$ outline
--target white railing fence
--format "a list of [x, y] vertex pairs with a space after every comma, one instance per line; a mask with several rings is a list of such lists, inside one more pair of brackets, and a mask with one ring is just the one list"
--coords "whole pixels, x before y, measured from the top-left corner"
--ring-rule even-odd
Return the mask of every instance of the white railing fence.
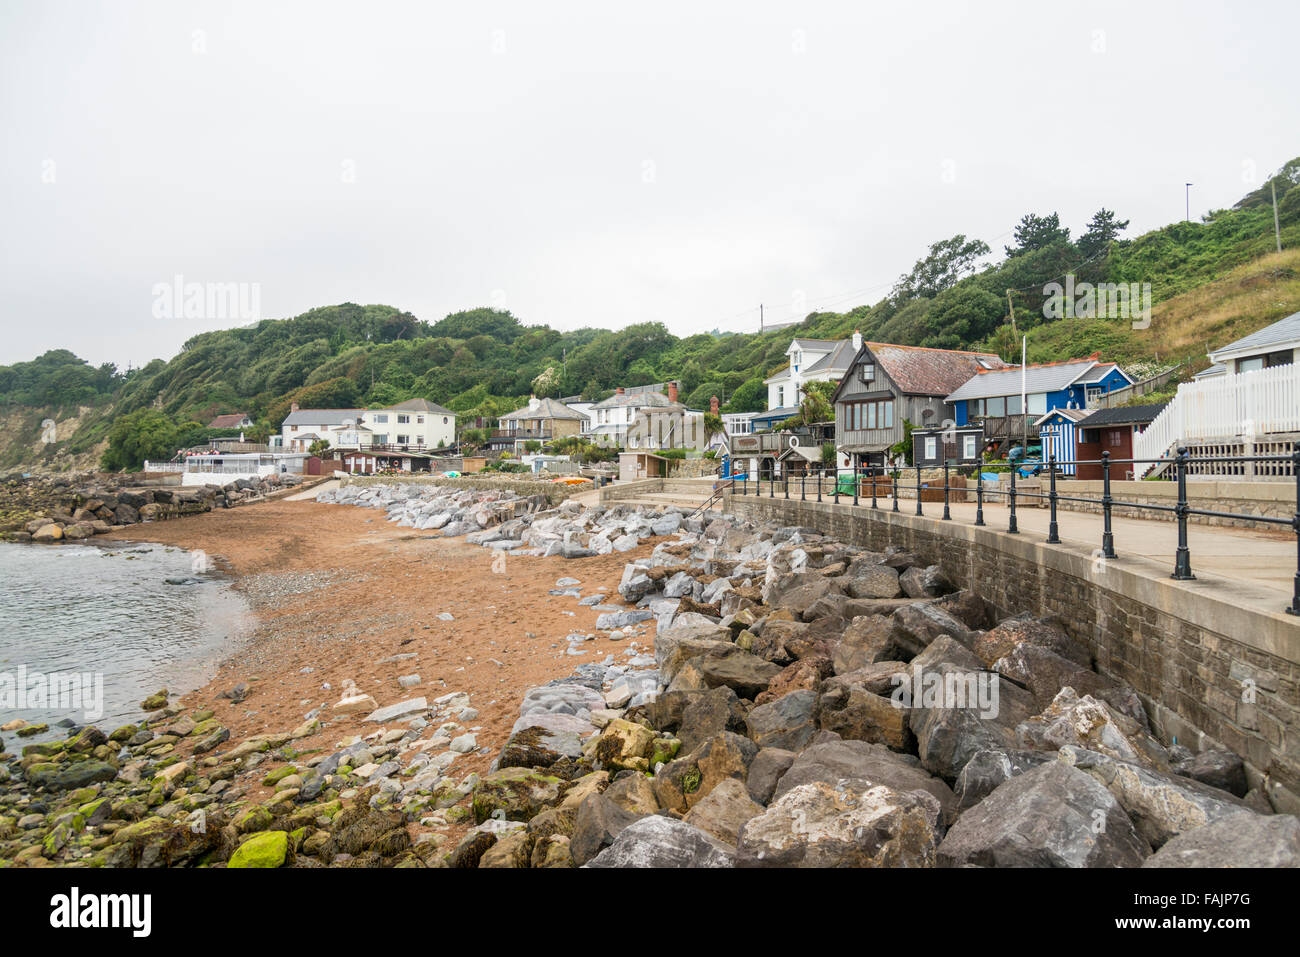
[[1180, 385], [1175, 397], [1134, 443], [1134, 459], [1161, 458], [1180, 443], [1241, 437], [1247, 441], [1278, 433], [1300, 432], [1300, 365], [1290, 364], [1261, 370], [1217, 376]]

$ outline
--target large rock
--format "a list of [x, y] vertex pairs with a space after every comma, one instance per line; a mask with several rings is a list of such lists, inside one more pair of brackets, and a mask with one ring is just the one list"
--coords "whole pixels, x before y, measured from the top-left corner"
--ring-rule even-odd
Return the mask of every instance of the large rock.
[[584, 866], [595, 868], [726, 868], [734, 865], [734, 851], [696, 827], [672, 818], [655, 815], [642, 818], [624, 828], [611, 845]]
[[909, 750], [912, 740], [908, 711], [889, 698], [869, 692], [857, 687], [840, 686], [823, 694], [819, 701], [818, 724], [822, 729], [836, 733], [845, 740], [858, 740], [884, 744], [898, 751]]
[[575, 864], [581, 866], [594, 857], [611, 844], [622, 831], [642, 816], [639, 812], [627, 809], [601, 793], [592, 793], [578, 807], [569, 845], [570, 853]]
[[899, 573], [894, 569], [884, 564], [865, 564], [854, 566], [845, 580], [845, 590], [853, 599], [888, 599], [897, 597], [902, 593]]
[[511, 767], [492, 772], [481, 779], [473, 799], [472, 808], [476, 823], [482, 823], [499, 811], [508, 820], [527, 821], [546, 807], [557, 802], [567, 788], [567, 782], [558, 777], [544, 774], [533, 768]]
[[752, 799], [745, 783], [732, 777], [721, 782], [686, 814], [684, 820], [730, 847], [735, 847], [741, 830], [747, 821], [763, 812], [763, 807]]
[[954, 789], [960, 810], [964, 810], [977, 804], [1009, 779], [1033, 768], [1057, 760], [1056, 755], [1050, 752], [1011, 750], [981, 750], [971, 756], [958, 775]]
[[824, 680], [833, 673], [832, 663], [830, 657], [820, 656], [811, 656], [794, 662], [789, 665], [770, 682], [767, 690], [759, 694], [754, 700], [755, 705], [767, 704], [795, 690], [810, 690], [814, 692], [820, 692]]
[[940, 803], [926, 791], [899, 792], [882, 785], [859, 790], [849, 785], [835, 786], [819, 781], [792, 788], [766, 810], [743, 825], [738, 846], [737, 866], [810, 867], [927, 867], [934, 866]]
[[655, 796], [660, 806], [685, 813], [723, 780], [733, 777], [743, 781], [747, 778], [748, 770], [759, 750], [758, 746], [748, 738], [731, 732], [721, 732], [684, 756], [667, 763], [654, 777]]
[[1059, 621], [1055, 617], [1036, 618], [1029, 615], [1021, 615], [1004, 620], [975, 639], [973, 649], [987, 667], [993, 667], [998, 660], [1006, 657], [1021, 645], [1033, 645], [1053, 652], [1085, 668], [1091, 668], [1091, 659], [1087, 649], [1069, 637]]
[[913, 598], [936, 598], [954, 592], [956, 588], [943, 572], [939, 565], [934, 564], [924, 567], [913, 567], [899, 575], [899, 582], [906, 595]]
[[894, 612], [891, 621], [891, 634], [896, 645], [901, 651], [900, 657], [909, 659], [920, 653], [940, 634], [946, 634], [968, 647], [972, 647], [977, 634], [952, 615], [932, 603], [919, 602], [901, 607]]
[[1133, 719], [1142, 729], [1149, 726], [1145, 709], [1134, 690], [1116, 683], [1079, 664], [1037, 644], [1022, 642], [994, 664], [994, 670], [1032, 692], [1039, 711], [1049, 707], [1062, 688], [1071, 687], [1080, 695], [1090, 695], [1106, 702], [1118, 711]]
[[880, 615], [854, 617], [844, 631], [840, 642], [836, 647], [832, 658], [835, 674], [844, 674], [878, 662], [897, 658], [899, 653], [892, 636], [892, 623], [890, 619]]
[[[682, 750], [688, 753], [710, 738], [723, 731], [743, 731], [745, 727], [745, 712], [735, 691], [725, 686], [720, 686], [707, 691], [687, 693], [688, 697], [682, 711], [677, 734], [682, 743]], [[663, 730], [672, 729], [656, 722], [656, 726]]]
[[754, 707], [745, 718], [748, 735], [760, 748], [777, 748], [794, 751], [799, 751], [810, 741], [816, 729], [817, 693], [811, 690], [796, 690], [775, 701]]
[[1040, 714], [1022, 722], [1016, 728], [1017, 746], [1040, 750], [1056, 750], [1066, 745], [1072, 745], [1158, 770], [1168, 769], [1168, 752], [1131, 718], [1116, 711], [1103, 701], [1087, 695], [1081, 697], [1071, 688], [1066, 687], [1058, 694], [1049, 707]]
[[805, 610], [827, 594], [839, 594], [837, 585], [825, 576], [814, 572], [796, 572], [783, 575], [765, 591], [766, 603], [773, 609], [788, 609], [797, 616], [801, 616]]
[[1245, 797], [1248, 788], [1243, 759], [1233, 752], [1223, 748], [1210, 748], [1175, 764], [1173, 768], [1175, 773], [1228, 792], [1238, 797]]
[[762, 806], [770, 802], [779, 780], [787, 771], [797, 756], [795, 752], [773, 748], [759, 750], [749, 767], [746, 782], [747, 791], [752, 800]]
[[732, 688], [740, 697], [752, 699], [767, 689], [770, 683], [782, 670], [780, 666], [751, 654], [739, 650], [724, 657], [711, 654], [696, 661], [696, 666], [710, 687], [726, 686]]
[[937, 858], [939, 866], [1026, 867], [1138, 867], [1151, 851], [1113, 795], [1090, 775], [1059, 762], [1051, 762], [1012, 778], [975, 806], [963, 813], [938, 847]]
[[772, 797], [778, 799], [794, 787], [814, 782], [837, 786], [843, 781], [863, 790], [879, 785], [884, 785], [896, 791], [925, 790], [936, 798], [941, 808], [945, 822], [953, 817], [956, 807], [955, 797], [947, 784], [925, 771], [914, 756], [897, 753], [882, 745], [859, 741], [841, 741], [827, 735], [828, 740], [815, 742], [798, 754], [778, 781]]
[[1291, 815], [1261, 815], [1246, 811], [1240, 811], [1174, 837], [1143, 863], [1142, 867], [1159, 868], [1212, 868], [1300, 867], [1300, 820]]
[[1245, 809], [1244, 803], [1233, 795], [1190, 779], [1161, 773], [1105, 755], [1066, 745], [1059, 752], [1059, 761], [1088, 773], [1108, 788], [1131, 818], [1143, 839], [1157, 849], [1175, 836]]

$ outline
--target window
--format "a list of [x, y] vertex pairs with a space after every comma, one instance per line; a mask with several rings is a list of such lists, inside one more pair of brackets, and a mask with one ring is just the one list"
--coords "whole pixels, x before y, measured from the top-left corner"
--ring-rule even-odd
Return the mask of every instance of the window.
[[409, 424], [410, 420], [410, 416], [408, 415], [399, 414], [397, 417], [397, 424]]
[[987, 415], [991, 417], [1001, 417], [1006, 415], [1006, 402], [1005, 397], [996, 397], [994, 398], [989, 398], [986, 403]]
[[871, 361], [864, 361], [860, 367], [860, 375], [861, 381], [868, 383], [873, 382], [875, 377], [875, 364]]
[[869, 430], [892, 429], [894, 425], [894, 401], [892, 398], [844, 403], [845, 409], [845, 428], [852, 430]]
[[1047, 397], [1046, 393], [1037, 393], [1035, 394], [1030, 394], [1027, 398], [1028, 407], [1027, 412], [1032, 415], [1041, 415], [1046, 413], [1047, 409]]
[[417, 419], [417, 424], [424, 424], [424, 417], [422, 416], [418, 416]]
[[784, 387], [778, 387], [777, 392], [777, 407], [784, 407], [784, 400], [785, 392]]
[[402, 445], [409, 444], [409, 435], [398, 434], [396, 438], [397, 440], [397, 444]]
[[962, 459], [969, 461], [973, 461], [976, 457], [976, 436], [973, 434], [965, 434], [963, 437], [963, 448]]
[[1006, 397], [1007, 415], [1018, 415], [1022, 413], [1021, 398], [1020, 394]]
[[936, 437], [932, 436], [927, 436], [924, 440], [924, 458], [929, 461], [933, 461], [937, 456], [937, 444]]
[[1244, 372], [1262, 370], [1265, 366], [1265, 357], [1260, 356], [1237, 361], [1237, 370], [1239, 373]]
[[386, 424], [388, 421], [388, 414], [376, 414], [374, 417], [374, 422], [378, 424]]

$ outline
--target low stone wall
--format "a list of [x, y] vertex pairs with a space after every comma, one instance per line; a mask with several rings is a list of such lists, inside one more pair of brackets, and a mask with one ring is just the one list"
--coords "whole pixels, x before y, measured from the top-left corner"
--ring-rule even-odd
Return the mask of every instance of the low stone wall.
[[1090, 647], [1098, 671], [1131, 684], [1150, 704], [1150, 712], [1166, 736], [1185, 740], [1196, 728], [1243, 756], [1253, 784], [1264, 784], [1279, 810], [1300, 813], [1300, 618], [1260, 610], [1276, 602], [1276, 594], [1262, 589], [1256, 594], [1170, 581], [1167, 569], [1137, 558], [1107, 563], [1062, 545], [1051, 545], [994, 529], [882, 510], [875, 512], [845, 505], [729, 495], [725, 509], [748, 519], [808, 527], [875, 550], [894, 544], [940, 565], [953, 583], [975, 590], [1003, 616], [1023, 612], [1058, 615], [1071, 635]]
[[[1192, 508], [1291, 519], [1297, 511], [1296, 488], [1294, 481], [1212, 481], [1189, 479], [1187, 484], [1188, 501]], [[1174, 506], [1177, 502], [1177, 483], [1172, 481], [1111, 481], [1111, 496], [1116, 500], [1147, 505]], [[1058, 495], [1101, 499], [1103, 491], [1102, 480], [1064, 480], [1057, 477]], [[1209, 516], [1189, 515], [1189, 522], [1212, 525], [1244, 527], [1264, 527], [1268, 524], [1241, 519], [1228, 519]], [[1150, 509], [1113, 508], [1113, 515], [1120, 517], [1173, 521], [1171, 513]], [[1100, 513], [1101, 505], [1093, 503], [1058, 501], [1058, 509]]]
[[602, 504], [636, 498], [646, 494], [658, 493], [664, 490], [665, 478], [654, 478], [630, 482], [622, 482], [603, 486], [600, 490], [599, 499]]
[[577, 492], [590, 491], [590, 486], [575, 486], [545, 481], [531, 480], [525, 477], [506, 474], [496, 475], [488, 473], [456, 478], [448, 478], [423, 475], [348, 476], [341, 479], [341, 484], [362, 486], [392, 484], [416, 484], [433, 485], [481, 490], [497, 489], [511, 491], [521, 496], [544, 495], [552, 506], [558, 504]]

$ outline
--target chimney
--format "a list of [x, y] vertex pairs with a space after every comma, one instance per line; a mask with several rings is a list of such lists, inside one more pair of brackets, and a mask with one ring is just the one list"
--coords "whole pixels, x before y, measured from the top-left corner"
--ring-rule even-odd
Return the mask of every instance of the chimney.
[[530, 396], [528, 407], [531, 410], [536, 410], [540, 405], [539, 399], [535, 396]]
[[715, 395], [710, 398], [710, 413], [715, 416], [719, 414], [719, 398]]
[[291, 402], [291, 412], [299, 411], [299, 406], [297, 402]]
[[852, 345], [855, 353], [861, 349], [863, 340], [859, 330], [855, 330], [852, 337]]
[[668, 398], [671, 403], [677, 403], [678, 399], [678, 389], [676, 381], [667, 383], [667, 394]]
[[621, 386], [616, 388], [616, 394], [620, 395], [624, 394], [624, 387], [621, 387]]

